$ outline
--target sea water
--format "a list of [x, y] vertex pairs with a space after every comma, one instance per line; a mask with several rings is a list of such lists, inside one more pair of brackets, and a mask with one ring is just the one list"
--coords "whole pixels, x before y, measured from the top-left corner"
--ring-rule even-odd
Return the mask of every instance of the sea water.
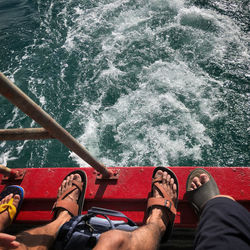
[[[83, 0], [0, 0], [0, 70], [66, 129], [98, 160], [108, 166], [249, 166], [249, 46], [249, 1], [218, 0], [214, 1], [190, 0]], [[64, 167], [87, 166], [85, 162], [56, 140], [34, 141], [0, 141], [0, 163], [12, 168], [19, 167]], [[0, 129], [39, 127], [36, 123], [7, 101], [4, 97], [0, 97]]]

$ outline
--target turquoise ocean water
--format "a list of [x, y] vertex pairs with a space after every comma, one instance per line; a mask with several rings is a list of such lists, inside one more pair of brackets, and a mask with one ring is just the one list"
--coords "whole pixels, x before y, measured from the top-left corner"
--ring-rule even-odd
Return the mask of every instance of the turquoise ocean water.
[[[249, 166], [249, 118], [250, 112], [249, 91], [249, 1], [217, 0], [213, 1], [157, 0], [60, 0], [0, 0], [0, 70], [71, 133], [101, 162], [108, 166], [197, 166]], [[84, 162], [54, 139], [43, 141], [16, 141], [0, 142], [0, 163], [12, 167], [58, 167], [87, 166]], [[0, 128], [40, 127], [38, 125], [2, 97], [0, 97]]]

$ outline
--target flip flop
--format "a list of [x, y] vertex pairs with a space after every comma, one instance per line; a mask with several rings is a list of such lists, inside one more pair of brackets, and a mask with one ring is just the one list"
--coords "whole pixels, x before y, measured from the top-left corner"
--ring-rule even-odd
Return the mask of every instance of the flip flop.
[[[13, 196], [8, 203], [0, 205], [0, 213], [2, 213], [7, 210], [12, 223], [14, 219], [15, 219], [19, 211], [23, 201], [24, 197], [24, 189], [20, 186], [14, 185], [10, 185], [12, 186], [8, 186], [1, 192], [0, 197], [0, 201], [10, 194], [13, 194]], [[18, 194], [20, 196], [20, 200], [17, 207], [16, 208], [13, 204], [13, 197]]]
[[[186, 196], [189, 201], [192, 205], [197, 215], [200, 215], [204, 207], [208, 200], [209, 200], [215, 196], [220, 194], [218, 187], [214, 179], [210, 173], [204, 169], [202, 168], [197, 168], [191, 172], [188, 177], [186, 185]], [[192, 190], [190, 190], [192, 181], [194, 177], [198, 177], [199, 178], [201, 174], [205, 174], [209, 176], [209, 181], [204, 184], [196, 189]]]
[[[81, 215], [84, 203], [85, 194], [87, 183], [87, 177], [84, 171], [80, 170], [76, 170], [71, 172], [62, 180], [64, 180], [69, 176], [73, 174], [78, 174], [80, 175], [82, 180], [81, 182], [73, 180], [72, 185], [73, 183], [72, 187], [68, 188], [57, 200], [54, 204], [52, 210], [53, 213], [54, 211], [54, 217], [59, 209], [62, 209], [68, 211], [71, 216], [74, 216]], [[79, 189], [80, 193], [76, 204], [75, 202], [69, 200], [65, 200], [66, 197], [74, 191], [77, 189]]]
[[[178, 180], [174, 172], [167, 168], [163, 167], [158, 167], [154, 169], [152, 177], [152, 191], [151, 196], [153, 195], [153, 187], [155, 187], [163, 197], [156, 198], [154, 197], [150, 197], [148, 200], [147, 208], [148, 214], [154, 205], [155, 206], [161, 206], [167, 208], [172, 214], [171, 218], [167, 213], [169, 217], [169, 221], [167, 225], [166, 226], [166, 230], [161, 240], [161, 243], [165, 242], [169, 239], [171, 235], [173, 230], [174, 222], [177, 210], [178, 199], [179, 191], [179, 187]], [[158, 170], [160, 170], [164, 172], [167, 172], [174, 180], [175, 185], [176, 184], [177, 188], [176, 193], [177, 191], [177, 197], [175, 202], [173, 202], [166, 192], [159, 183], [162, 183], [162, 179], [154, 179], [155, 176]]]

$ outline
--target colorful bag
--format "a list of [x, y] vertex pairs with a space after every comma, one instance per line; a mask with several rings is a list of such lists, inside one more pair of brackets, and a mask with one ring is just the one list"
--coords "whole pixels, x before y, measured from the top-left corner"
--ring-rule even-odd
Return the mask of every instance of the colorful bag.
[[[132, 231], [136, 229], [137, 225], [130, 219], [120, 212], [112, 210], [94, 207], [92, 207], [86, 215], [77, 216], [72, 218], [69, 222], [66, 223], [60, 228], [55, 242], [54, 249], [59, 250], [85, 250], [92, 249], [96, 244], [101, 234], [109, 230], [117, 229], [127, 231]], [[111, 220], [108, 216], [120, 218], [124, 218], [128, 221], [126, 222], [123, 220]], [[100, 215], [106, 218], [99, 218]]]

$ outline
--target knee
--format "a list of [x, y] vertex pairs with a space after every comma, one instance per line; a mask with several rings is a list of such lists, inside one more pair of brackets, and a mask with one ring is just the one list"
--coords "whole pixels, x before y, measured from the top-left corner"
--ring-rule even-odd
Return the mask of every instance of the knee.
[[100, 244], [102, 250], [103, 249], [122, 249], [126, 246], [127, 249], [130, 241], [131, 234], [132, 233], [118, 230], [112, 230], [107, 232], [106, 232], [101, 235], [97, 245], [96, 247]]

